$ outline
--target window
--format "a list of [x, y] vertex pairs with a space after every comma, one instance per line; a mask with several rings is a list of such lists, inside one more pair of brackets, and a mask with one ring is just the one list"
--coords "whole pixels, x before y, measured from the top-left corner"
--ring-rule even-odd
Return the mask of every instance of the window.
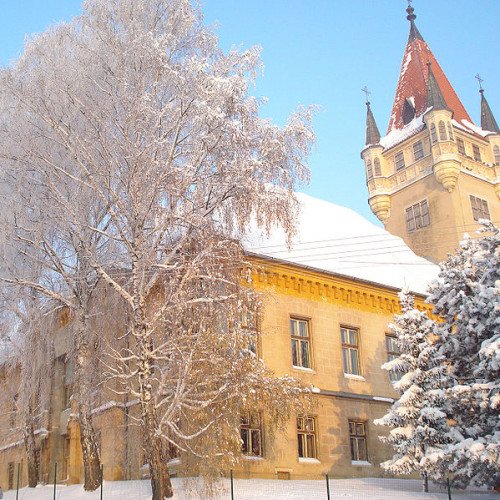
[[436, 128], [434, 123], [432, 123], [431, 126], [430, 130], [431, 134], [431, 140], [432, 144], [435, 144], [437, 141], [437, 137]]
[[427, 200], [424, 200], [418, 203], [417, 203], [406, 209], [406, 223], [408, 231], [412, 231], [428, 226], [430, 223], [429, 209], [428, 208]]
[[251, 312], [247, 307], [243, 307], [243, 309], [240, 313], [240, 323], [243, 330], [246, 335], [248, 340], [247, 349], [255, 355], [257, 355], [257, 343], [258, 339], [257, 326], [257, 315], [255, 312]]
[[12, 402], [11, 411], [9, 415], [9, 426], [13, 428], [16, 422], [17, 407], [17, 403], [19, 396], [17, 393], [13, 396]]
[[453, 128], [451, 122], [447, 122], [447, 125], [449, 138], [452, 142], [454, 139]]
[[493, 149], [494, 154], [494, 158], [495, 164], [499, 165], [500, 163], [500, 147], [497, 145], [495, 145]]
[[413, 144], [413, 146], [414, 160], [417, 161], [422, 158], [423, 158], [424, 154], [423, 149], [423, 144], [421, 140]]
[[395, 166], [396, 170], [399, 170], [404, 168], [405, 167], [405, 163], [403, 151], [399, 151], [395, 156]]
[[402, 114], [403, 122], [405, 125], [411, 122], [415, 115], [415, 110], [414, 106], [412, 102], [413, 99], [411, 100], [407, 98], [404, 103], [403, 106], [403, 112]]
[[381, 176], [381, 169], [380, 162], [379, 158], [375, 158], [374, 163], [374, 170], [375, 176]]
[[351, 328], [341, 327], [342, 348], [344, 372], [345, 374], [360, 375], [359, 352], [359, 331]]
[[64, 408], [70, 408], [70, 398], [73, 392], [73, 388], [74, 368], [73, 361], [66, 356], [64, 358], [64, 372], [63, 376], [64, 398]]
[[313, 417], [297, 417], [298, 455], [301, 458], [317, 458], [316, 433], [316, 419]]
[[8, 465], [8, 489], [11, 490], [14, 488], [14, 469], [15, 465], [14, 462], [9, 462]]
[[292, 360], [293, 366], [305, 368], [311, 368], [310, 349], [309, 320], [305, 320], [290, 318], [290, 325], [292, 349]]
[[457, 137], [457, 142], [458, 152], [463, 155], [466, 155], [464, 142], [462, 139], [458, 138]]
[[352, 461], [368, 461], [367, 452], [366, 437], [365, 422], [349, 420], [349, 434], [350, 438], [351, 458]]
[[439, 137], [440, 141], [446, 141], [447, 139], [445, 125], [444, 121], [440, 121], [438, 126], [439, 132]]
[[[387, 358], [389, 362], [399, 357], [401, 352], [397, 342], [397, 338], [392, 335], [386, 335], [386, 340]], [[400, 380], [402, 376], [402, 372], [395, 370], [391, 370], [389, 373], [390, 380], [393, 382]]]
[[367, 176], [368, 180], [372, 179], [373, 177], [373, 173], [372, 164], [371, 160], [368, 160], [367, 163]]
[[488, 207], [487, 201], [474, 196], [470, 195], [473, 217], [476, 222], [480, 219], [486, 219], [490, 220], [490, 215]]
[[480, 148], [476, 145], [474, 143], [472, 147], [473, 149], [473, 156], [476, 161], [482, 161], [481, 156]]
[[260, 414], [255, 413], [253, 414], [248, 414], [241, 418], [241, 424], [240, 429], [242, 444], [242, 454], [249, 456], [255, 456], [262, 457], [262, 442], [261, 421]]

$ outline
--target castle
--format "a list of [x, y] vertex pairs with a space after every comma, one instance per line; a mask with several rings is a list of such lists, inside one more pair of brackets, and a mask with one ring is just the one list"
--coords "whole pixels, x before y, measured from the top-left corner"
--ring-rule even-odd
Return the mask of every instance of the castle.
[[[236, 473], [243, 477], [318, 478], [327, 472], [333, 476], [381, 476], [380, 463], [391, 455], [391, 450], [377, 439], [384, 431], [374, 426], [372, 421], [384, 415], [397, 394], [390, 382], [398, 374], [389, 374], [379, 367], [399, 354], [388, 327], [398, 309], [397, 291], [407, 284], [417, 295], [417, 307], [425, 309], [425, 284], [437, 274], [437, 268], [429, 261], [438, 262], [456, 247], [464, 231], [473, 231], [481, 217], [499, 221], [500, 171], [500, 131], [481, 88], [481, 126], [475, 126], [415, 24], [415, 13], [410, 5], [407, 10], [410, 28], [387, 134], [382, 137], [367, 101], [366, 142], [361, 154], [365, 163], [370, 207], [387, 229], [378, 228], [352, 211], [305, 195], [298, 195], [302, 208], [295, 245], [290, 250], [278, 232], [267, 239], [259, 235], [245, 243], [250, 258], [255, 264], [251, 284], [262, 293], [264, 310], [256, 352], [277, 375], [289, 374], [313, 386], [317, 405], [314, 414], [292, 418], [284, 433], [268, 439], [264, 415], [255, 414], [241, 419], [241, 434], [245, 463]], [[71, 321], [62, 315], [53, 320], [54, 346], [49, 410], [38, 417], [36, 435], [40, 456], [40, 479], [51, 483], [56, 462], [58, 482], [81, 483], [83, 471], [78, 420], [69, 407], [72, 388]], [[99, 437], [101, 459], [106, 480], [142, 478], [143, 462], [138, 425], [133, 422], [139, 411], [137, 402], [107, 391], [92, 412]], [[0, 388], [12, 396], [12, 405], [0, 414], [0, 485], [6, 489], [14, 488], [19, 463], [21, 484], [25, 484], [27, 475], [21, 429], [23, 424], [16, 412], [16, 370], [0, 366]]]

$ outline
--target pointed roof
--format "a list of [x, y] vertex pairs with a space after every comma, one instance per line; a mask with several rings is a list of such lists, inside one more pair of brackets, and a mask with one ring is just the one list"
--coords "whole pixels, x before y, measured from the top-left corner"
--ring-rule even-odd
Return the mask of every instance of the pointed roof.
[[380, 140], [380, 133], [371, 110], [369, 101], [366, 101], [367, 110], [366, 125], [366, 136], [365, 145], [377, 144]]
[[500, 130], [489, 105], [484, 95], [484, 89], [480, 88], [481, 100], [481, 128], [484, 130], [493, 132], [500, 133]]
[[431, 73], [435, 80], [431, 83], [432, 87], [439, 90], [447, 109], [452, 110], [455, 120], [460, 121], [464, 119], [472, 123], [471, 119], [432, 52], [415, 25], [415, 16], [413, 7], [409, 6], [407, 10], [408, 14], [407, 18], [410, 22], [410, 31], [404, 55], [387, 133], [404, 127], [403, 112], [406, 101], [412, 102], [416, 117], [421, 116], [427, 109], [428, 72], [426, 66], [429, 61], [432, 67]]
[[435, 110], [446, 110], [450, 108], [448, 108], [440, 87], [434, 75], [432, 69], [431, 64], [429, 61], [427, 64], [428, 69], [427, 86], [427, 108], [431, 107]]

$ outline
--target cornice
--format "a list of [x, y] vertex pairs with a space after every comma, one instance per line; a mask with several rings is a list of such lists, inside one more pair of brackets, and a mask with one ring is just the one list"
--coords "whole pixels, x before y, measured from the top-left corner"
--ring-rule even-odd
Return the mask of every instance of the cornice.
[[[346, 307], [381, 314], [392, 315], [401, 312], [397, 295], [399, 289], [381, 285], [376, 283], [298, 265], [254, 255], [250, 255], [250, 259], [254, 265], [252, 269], [252, 285], [255, 289], [269, 291], [305, 299], [331, 303]], [[430, 314], [433, 309], [424, 302], [424, 296], [420, 294], [415, 294], [418, 309], [427, 310]]]

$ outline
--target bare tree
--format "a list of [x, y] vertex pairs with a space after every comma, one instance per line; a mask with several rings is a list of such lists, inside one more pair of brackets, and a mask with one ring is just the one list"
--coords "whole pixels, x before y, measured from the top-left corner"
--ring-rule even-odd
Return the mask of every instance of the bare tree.
[[[154, 500], [173, 496], [166, 463], [169, 453], [168, 443], [199, 459], [197, 465], [202, 472], [213, 469], [204, 458], [212, 455], [216, 471], [224, 466], [223, 447], [229, 460], [237, 460], [239, 444], [238, 414], [265, 406], [279, 426], [298, 405], [303, 390], [293, 379], [274, 379], [248, 346], [250, 338], [242, 317], [243, 311], [254, 311], [258, 299], [241, 276], [246, 267], [239, 239], [247, 233], [250, 222], [268, 232], [278, 224], [291, 237], [296, 206], [292, 190], [309, 176], [304, 161], [313, 140], [309, 110], [298, 111], [283, 129], [258, 116], [260, 102], [247, 93], [261, 65], [258, 48], [225, 54], [218, 48], [216, 35], [203, 26], [201, 13], [187, 0], [115, 1], [89, 0], [79, 18], [33, 40], [5, 83], [17, 106], [7, 131], [13, 153], [1, 155], [16, 165], [37, 165], [37, 177], [55, 202], [54, 220], [63, 224], [64, 232], [57, 232], [57, 246], [43, 239], [50, 250], [49, 269], [62, 277], [66, 294], [58, 294], [58, 299], [74, 309], [82, 326], [78, 339], [84, 340], [87, 298], [99, 276], [119, 294], [129, 312], [128, 347], [114, 349], [111, 370], [140, 401], [145, 449], [151, 472]], [[80, 400], [80, 414], [84, 428], [87, 409]], [[88, 206], [90, 199], [99, 209], [99, 218]], [[215, 432], [227, 436], [217, 444]], [[33, 245], [41, 239], [28, 238]]]

